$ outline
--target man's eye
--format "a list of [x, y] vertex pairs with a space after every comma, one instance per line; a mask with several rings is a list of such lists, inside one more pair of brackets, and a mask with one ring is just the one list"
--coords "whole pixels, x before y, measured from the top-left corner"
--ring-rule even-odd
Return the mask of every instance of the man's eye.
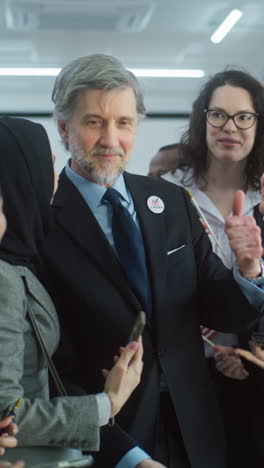
[[127, 126], [131, 124], [131, 122], [127, 120], [122, 120], [121, 122], [120, 120], [120, 125], [123, 126]]
[[101, 121], [98, 119], [90, 119], [86, 121], [86, 125], [87, 125], [91, 126], [96, 127], [101, 125]]

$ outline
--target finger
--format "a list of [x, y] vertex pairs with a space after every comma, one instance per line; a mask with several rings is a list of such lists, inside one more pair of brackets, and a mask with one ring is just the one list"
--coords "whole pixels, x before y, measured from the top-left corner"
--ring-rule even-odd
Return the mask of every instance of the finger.
[[221, 365], [223, 369], [224, 368], [227, 368], [234, 365], [236, 366], [240, 366], [242, 365], [240, 357], [238, 355], [230, 357], [230, 356], [224, 358], [224, 359], [216, 361], [216, 365], [218, 366]]
[[221, 351], [225, 349], [225, 347], [220, 345], [215, 345], [215, 348], [214, 348], [216, 352], [223, 352]]
[[246, 380], [244, 379], [248, 378], [249, 374], [245, 369], [235, 369], [230, 377], [237, 380]]
[[214, 356], [215, 361], [218, 362], [223, 361], [224, 359], [224, 355], [221, 353], [215, 353]]
[[244, 206], [245, 193], [241, 190], [237, 190], [234, 197], [232, 212], [233, 210], [233, 216], [240, 216], [243, 214]]
[[12, 421], [12, 418], [8, 416], [9, 417], [2, 418], [0, 421], [0, 428], [3, 428], [9, 426]]
[[17, 461], [16, 463], [12, 465], [12, 468], [24, 468], [25, 466], [25, 462], [21, 461]]
[[229, 378], [233, 378], [236, 372], [238, 374], [243, 373], [243, 366], [241, 364], [233, 362], [234, 363], [230, 363], [230, 364], [225, 370], [225, 375], [229, 377]]
[[257, 358], [249, 351], [243, 349], [237, 348], [236, 349], [236, 353], [238, 354], [249, 361], [250, 361], [255, 364], [262, 368], [264, 368], [264, 362]]
[[106, 369], [102, 369], [102, 371], [101, 371], [103, 376], [106, 378], [108, 377], [109, 373], [110, 372]]
[[18, 427], [15, 423], [11, 423], [8, 428], [9, 430], [9, 434], [12, 435], [16, 435], [18, 432]]
[[215, 359], [224, 359], [225, 357], [234, 356], [235, 356], [234, 349], [231, 347], [219, 346], [215, 346], [215, 355], [214, 353]]
[[138, 345], [139, 343], [138, 350], [136, 352], [135, 357], [138, 361], [142, 360], [143, 356], [143, 350], [142, 337], [140, 336], [138, 340]]
[[132, 341], [134, 342], [129, 343], [121, 352], [119, 359], [119, 363], [122, 365], [128, 366], [130, 362], [134, 356], [140, 345], [136, 341]]
[[15, 437], [11, 436], [5, 436], [7, 437], [0, 436], [0, 446], [3, 447], [7, 448], [16, 447], [17, 443], [17, 439]]
[[215, 349], [216, 352], [220, 352], [224, 354], [229, 354], [233, 352], [233, 348], [229, 346], [216, 345], [214, 349]]

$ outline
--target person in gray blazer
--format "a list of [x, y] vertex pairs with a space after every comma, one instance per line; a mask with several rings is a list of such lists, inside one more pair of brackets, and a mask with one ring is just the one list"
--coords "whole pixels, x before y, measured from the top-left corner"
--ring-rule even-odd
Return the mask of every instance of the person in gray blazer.
[[[142, 345], [139, 341], [128, 344], [115, 359], [116, 364], [111, 371], [103, 370], [106, 380], [104, 393], [74, 397], [62, 396], [50, 398], [49, 389], [47, 360], [33, 329], [29, 314], [29, 309], [37, 322], [41, 337], [51, 356], [58, 346], [60, 334], [58, 318], [52, 300], [36, 276], [36, 270], [40, 263], [39, 247], [48, 230], [49, 224], [50, 202], [54, 189], [54, 171], [50, 146], [46, 132], [41, 125], [22, 119], [2, 117], [0, 123], [1, 156], [0, 161], [0, 183], [3, 195], [5, 213], [7, 220], [7, 229], [0, 247], [0, 417], [17, 405], [16, 420], [19, 427], [18, 446], [7, 453], [4, 458], [11, 462], [20, 459], [25, 460], [27, 468], [40, 463], [53, 463], [60, 460], [82, 456], [81, 450], [99, 450], [99, 434], [100, 426], [107, 424], [110, 417], [115, 415], [121, 408], [139, 382], [142, 368]], [[1, 230], [5, 231], [5, 218], [1, 212], [0, 222]], [[89, 374], [89, 368], [84, 368], [83, 372]]]
[[[6, 448], [12, 448], [17, 446], [17, 440], [15, 436], [18, 430], [17, 426], [12, 420], [12, 416], [9, 416], [0, 418], [0, 455], [4, 455]], [[3, 211], [3, 201], [1, 197], [1, 192], [0, 195], [0, 243], [2, 239], [6, 229], [6, 218]], [[11, 467], [13, 468], [24, 468], [24, 462], [18, 462]], [[6, 462], [0, 462], [0, 468], [6, 468]]]

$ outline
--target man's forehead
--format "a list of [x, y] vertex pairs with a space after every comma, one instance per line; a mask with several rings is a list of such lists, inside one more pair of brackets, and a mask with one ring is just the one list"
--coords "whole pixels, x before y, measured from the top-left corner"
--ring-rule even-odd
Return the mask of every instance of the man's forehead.
[[118, 88], [109, 90], [107, 89], [101, 89], [93, 88], [87, 89], [80, 91], [76, 99], [75, 104], [75, 109], [83, 110], [84, 108], [86, 112], [93, 112], [95, 108], [96, 110], [103, 112], [114, 108], [119, 109], [126, 108], [131, 110], [136, 110], [136, 100], [135, 95], [133, 91], [129, 86], [124, 88]]

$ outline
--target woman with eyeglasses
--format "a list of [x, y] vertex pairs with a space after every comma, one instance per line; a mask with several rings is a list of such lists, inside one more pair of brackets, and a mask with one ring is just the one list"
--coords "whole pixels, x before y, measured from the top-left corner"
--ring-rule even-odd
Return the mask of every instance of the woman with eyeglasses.
[[[188, 129], [182, 138], [182, 157], [176, 170], [163, 176], [167, 180], [182, 186], [188, 189], [204, 226], [212, 242], [215, 253], [219, 255], [228, 268], [232, 268], [234, 260], [224, 228], [226, 218], [232, 214], [232, 203], [236, 190], [241, 189], [245, 192], [245, 208], [244, 215], [258, 214], [256, 205], [260, 202], [260, 179], [264, 169], [264, 90], [260, 82], [244, 71], [228, 69], [215, 75], [206, 82], [194, 103]], [[205, 343], [205, 353], [222, 412], [227, 437], [230, 466], [249, 467], [264, 466], [264, 439], [262, 424], [257, 416], [258, 404], [263, 405], [257, 399], [255, 393], [256, 387], [263, 385], [263, 376], [256, 377], [253, 369], [248, 370], [233, 348], [238, 345], [246, 345], [253, 331], [263, 331], [260, 323], [247, 335], [236, 336], [202, 328], [203, 334], [212, 344]]]

